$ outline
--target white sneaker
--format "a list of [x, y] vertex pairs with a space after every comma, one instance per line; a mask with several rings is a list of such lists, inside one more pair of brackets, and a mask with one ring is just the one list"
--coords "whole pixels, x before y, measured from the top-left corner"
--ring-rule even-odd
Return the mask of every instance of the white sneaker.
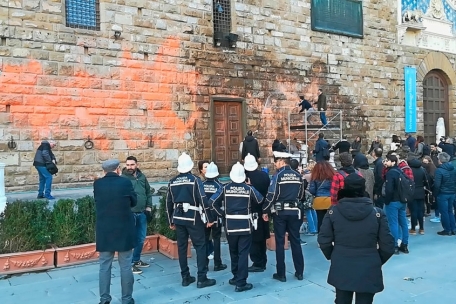
[[212, 254], [211, 253], [208, 257], [209, 261], [210, 260], [214, 259], [214, 255]]
[[441, 222], [439, 217], [433, 217], [435, 218], [431, 218], [430, 221], [431, 222], [436, 223], [440, 223]]

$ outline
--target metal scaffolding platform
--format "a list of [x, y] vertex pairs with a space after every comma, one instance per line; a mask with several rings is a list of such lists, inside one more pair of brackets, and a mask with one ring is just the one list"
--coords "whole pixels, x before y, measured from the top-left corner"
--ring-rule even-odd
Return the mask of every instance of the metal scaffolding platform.
[[[307, 164], [309, 146], [308, 144], [311, 139], [317, 140], [319, 133], [324, 132], [325, 134], [325, 139], [336, 141], [336, 142], [342, 140], [343, 130], [342, 111], [324, 111], [327, 115], [327, 125], [321, 125], [320, 114], [321, 111], [315, 111], [309, 112], [305, 111], [301, 113], [292, 113], [293, 109], [288, 112], [288, 147], [290, 151], [291, 135], [292, 132], [300, 131], [304, 132], [303, 140], [297, 139], [301, 144], [301, 148], [294, 158], [298, 159], [303, 165]], [[305, 119], [308, 115], [307, 124]], [[332, 163], [334, 163], [333, 156], [332, 158]]]

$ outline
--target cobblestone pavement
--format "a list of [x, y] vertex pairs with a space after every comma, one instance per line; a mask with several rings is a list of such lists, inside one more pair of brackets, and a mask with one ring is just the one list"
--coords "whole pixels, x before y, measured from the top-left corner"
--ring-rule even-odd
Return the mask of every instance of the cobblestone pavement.
[[[253, 290], [241, 293], [234, 292], [234, 287], [228, 284], [228, 280], [232, 277], [229, 269], [214, 273], [212, 261], [208, 277], [217, 279], [217, 285], [198, 290], [195, 283], [185, 288], [181, 287], [180, 271], [178, 262], [167, 258], [158, 253], [143, 256], [143, 260], [152, 264], [149, 268], [144, 268], [142, 275], [135, 275], [134, 296], [136, 303], [142, 304], [173, 303], [267, 303], [333, 303], [334, 295], [333, 288], [326, 283], [329, 262], [325, 260], [316, 243], [316, 236], [302, 236], [308, 243], [303, 249], [306, 263], [303, 282], [295, 279], [290, 250], [286, 250], [287, 282], [283, 283], [273, 280], [272, 275], [275, 271], [275, 252], [268, 251], [269, 262], [266, 272], [251, 274], [247, 280], [255, 285]], [[454, 252], [456, 252], [456, 237], [445, 237], [436, 235], [440, 225], [426, 221], [426, 235], [411, 236], [409, 246], [411, 254], [395, 256], [384, 266], [385, 291], [375, 296], [375, 303], [453, 303], [456, 296], [454, 269]], [[39, 273], [22, 274], [0, 279], [0, 299], [2, 304], [41, 304], [66, 303], [91, 304], [98, 303], [98, 263], [91, 263], [78, 266], [61, 268]], [[112, 279], [112, 304], [120, 304], [120, 280], [117, 262], [114, 261]], [[222, 256], [225, 263], [229, 264], [229, 258], [227, 244], [222, 244]], [[189, 262], [192, 274], [196, 276], [196, 264], [194, 250], [193, 255]]]
[[[145, 268], [142, 275], [135, 275], [134, 296], [136, 303], [142, 304], [173, 303], [246, 303], [250, 304], [261, 303], [308, 303], [322, 304], [334, 302], [334, 288], [326, 283], [329, 262], [325, 260], [316, 243], [316, 236], [301, 236], [309, 244], [303, 247], [305, 259], [304, 281], [295, 280], [290, 250], [286, 250], [287, 282], [283, 283], [273, 280], [272, 275], [275, 271], [275, 253], [268, 250], [268, 267], [264, 273], [253, 273], [247, 280], [255, 286], [253, 290], [241, 293], [234, 292], [234, 287], [229, 285], [228, 281], [232, 276], [229, 269], [214, 273], [212, 261], [208, 276], [217, 280], [217, 285], [198, 290], [195, 283], [185, 288], [181, 287], [180, 269], [177, 261], [169, 259], [158, 253], [144, 256], [143, 259], [151, 264], [150, 268]], [[393, 256], [384, 267], [385, 290], [375, 297], [375, 303], [417, 303], [421, 304], [436, 303], [454, 303], [456, 297], [454, 255], [456, 251], [456, 236], [439, 236], [435, 233], [441, 229], [440, 224], [429, 222], [427, 217], [425, 225], [426, 235], [410, 236], [410, 254], [406, 255]], [[91, 304], [98, 303], [98, 263], [90, 263], [79, 266], [60, 268], [44, 272], [16, 275], [0, 279], [0, 304], [45, 304], [64, 303]], [[56, 190], [52, 193], [57, 198], [73, 198], [92, 194], [92, 188]], [[112, 304], [120, 304], [120, 278], [117, 263], [114, 261], [112, 279]], [[15, 193], [6, 195], [10, 200], [35, 198], [36, 193]], [[229, 257], [227, 244], [222, 244], [222, 257], [229, 266]], [[194, 249], [193, 256], [189, 262], [192, 274], [196, 276], [196, 263]], [[151, 184], [156, 189], [165, 184]]]

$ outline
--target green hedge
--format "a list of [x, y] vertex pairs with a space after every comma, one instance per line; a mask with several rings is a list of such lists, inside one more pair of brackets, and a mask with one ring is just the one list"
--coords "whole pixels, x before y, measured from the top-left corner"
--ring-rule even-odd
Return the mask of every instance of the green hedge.
[[[52, 243], [58, 247], [63, 247], [91, 243], [95, 242], [95, 230], [96, 218], [94, 197], [87, 196], [76, 200], [70, 199], [62, 199], [57, 201], [54, 205], [52, 211], [49, 207], [48, 202], [44, 200], [24, 201], [18, 201], [7, 203], [5, 210], [0, 215], [0, 254], [30, 251], [35, 250], [43, 250], [50, 247]], [[165, 202], [165, 198], [161, 196], [160, 203], [160, 208], [157, 210], [153, 205], [152, 212], [152, 221], [148, 223], [147, 232], [148, 236], [156, 231], [174, 240], [176, 239], [175, 231], [169, 229], [166, 212]]]
[[44, 250], [50, 244], [52, 239], [51, 230], [51, 220], [52, 212], [48, 207], [47, 201], [38, 200], [34, 201], [16, 201], [12, 203], [7, 203], [4, 211], [0, 215], [0, 253], [4, 253], [21, 252], [35, 250]]

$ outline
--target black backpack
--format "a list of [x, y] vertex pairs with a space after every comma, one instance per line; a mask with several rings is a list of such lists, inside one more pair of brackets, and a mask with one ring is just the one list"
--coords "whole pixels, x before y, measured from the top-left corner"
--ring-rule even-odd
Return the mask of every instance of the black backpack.
[[422, 154], [422, 156], [430, 156], [431, 150], [430, 146], [426, 144], [424, 144]]
[[409, 178], [402, 170], [403, 168], [407, 168], [408, 167], [404, 167], [397, 170], [399, 172], [398, 185], [398, 192], [400, 199], [401, 203], [406, 203], [413, 202], [414, 198], [415, 186], [414, 180]]
[[330, 157], [330, 150], [328, 145], [327, 147], [323, 148], [323, 152], [322, 154], [325, 159], [329, 159]]

